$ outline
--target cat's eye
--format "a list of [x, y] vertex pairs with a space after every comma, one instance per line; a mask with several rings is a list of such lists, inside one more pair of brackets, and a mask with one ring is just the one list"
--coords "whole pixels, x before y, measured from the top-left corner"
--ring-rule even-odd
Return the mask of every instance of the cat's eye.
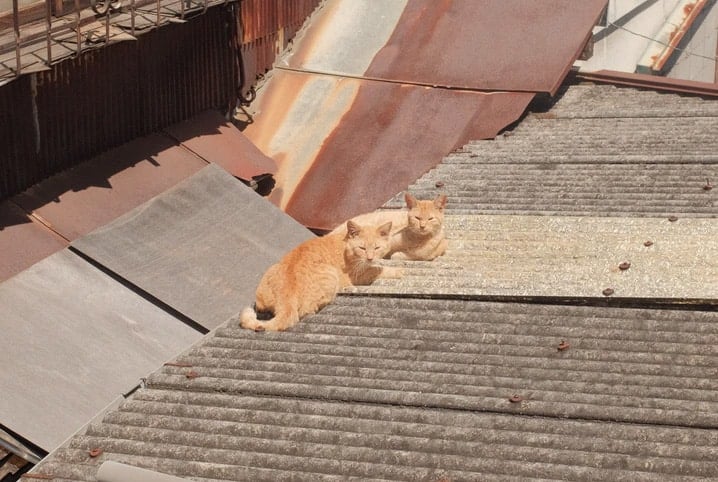
[[435, 219], [435, 217], [432, 216], [427, 219], [430, 221], [436, 220]]

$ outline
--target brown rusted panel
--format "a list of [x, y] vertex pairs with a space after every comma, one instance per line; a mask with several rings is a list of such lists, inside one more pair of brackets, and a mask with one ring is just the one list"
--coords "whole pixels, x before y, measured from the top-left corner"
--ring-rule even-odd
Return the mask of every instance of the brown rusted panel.
[[72, 169], [67, 170], [36, 185], [12, 199], [27, 212], [32, 212], [65, 238], [71, 241], [92, 231], [168, 189], [206, 166], [206, 162], [177, 144], [169, 136], [155, 134], [139, 138], [94, 158]]
[[629, 73], [610, 70], [601, 70], [593, 72], [581, 72], [576, 75], [581, 79], [598, 82], [652, 89], [662, 91], [695, 94], [706, 97], [718, 97], [718, 84], [680, 79], [633, 73]]
[[[245, 132], [263, 151], [279, 162], [278, 186], [271, 199], [300, 222], [312, 228], [329, 229], [353, 215], [375, 209], [440, 162], [443, 156], [472, 139], [492, 138], [504, 127], [519, 118], [533, 97], [532, 93], [485, 93], [431, 88], [383, 82], [344, 79], [322, 96], [335, 108], [340, 108], [346, 101], [346, 109], [328, 116], [312, 118], [313, 126], [293, 125], [303, 123], [301, 115], [296, 119], [284, 111], [272, 113], [272, 103], [286, 103], [285, 110], [309, 110], [313, 108], [302, 103], [301, 91], [316, 92], [317, 86], [327, 80], [322, 76], [284, 72], [275, 76], [265, 96], [270, 103], [264, 116], [260, 116]], [[312, 129], [325, 122], [327, 132], [326, 136]], [[282, 139], [289, 131], [291, 139]]]
[[233, 175], [245, 180], [250, 180], [253, 176], [276, 172], [277, 167], [275, 161], [265, 155], [243, 134], [239, 130], [216, 111], [205, 111], [197, 116], [169, 127], [164, 130], [185, 147], [207, 162], [212, 162], [217, 164]]
[[606, 5], [608, 0], [556, 0], [536, 2], [521, 0], [463, 0], [445, 1], [426, 0], [409, 2], [387, 46], [379, 52], [366, 72], [367, 76], [450, 86], [491, 90], [502, 90], [548, 92], [554, 94], [581, 50]]
[[0, 282], [5, 280], [24, 270], [37, 262], [67, 246], [67, 242], [41, 224], [28, 217], [24, 211], [11, 201], [0, 202], [0, 253]]
[[[468, 89], [526, 91], [555, 93], [563, 78], [579, 54], [608, 0], [551, 0], [537, 1], [515, 0], [410, 0], [398, 16], [384, 19], [369, 0], [343, 0], [332, 2], [323, 14], [331, 19], [318, 23], [321, 28], [313, 28], [298, 45], [295, 53], [288, 63], [291, 68], [337, 73], [410, 83]], [[377, 41], [376, 50], [368, 67], [359, 64], [338, 66], [324, 52], [333, 45], [347, 56], [366, 55], [366, 46], [355, 36], [336, 28], [331, 16], [336, 8], [346, 14], [364, 15], [368, 18], [363, 22], [341, 17], [344, 22], [357, 22], [355, 27], [381, 24], [380, 35], [388, 34], [385, 39]]]

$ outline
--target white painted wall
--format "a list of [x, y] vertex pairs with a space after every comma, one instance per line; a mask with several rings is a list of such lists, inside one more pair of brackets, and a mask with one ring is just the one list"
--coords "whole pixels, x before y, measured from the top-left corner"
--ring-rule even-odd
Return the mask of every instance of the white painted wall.
[[[664, 25], [667, 19], [680, 0], [658, 0], [647, 9], [595, 44], [592, 58], [586, 61], [577, 62], [577, 66], [583, 71], [595, 71], [605, 69], [627, 72], [635, 72], [636, 65], [650, 43], [649, 38], [655, 38], [658, 32]], [[712, 8], [691, 41], [686, 47], [686, 51], [699, 54], [709, 59], [683, 54], [668, 74], [670, 77], [709, 82], [715, 82], [715, 65], [716, 47], [718, 43], [718, 2]], [[624, 15], [645, 2], [642, 0], [609, 0], [607, 15], [608, 22], [617, 22]], [[595, 34], [606, 28], [611, 28], [610, 24], [606, 27], [597, 27], [593, 30]]]

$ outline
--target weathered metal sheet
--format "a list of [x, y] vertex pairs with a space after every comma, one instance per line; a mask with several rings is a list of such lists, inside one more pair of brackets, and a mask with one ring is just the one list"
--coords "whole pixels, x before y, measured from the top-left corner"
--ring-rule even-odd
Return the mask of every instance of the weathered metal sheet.
[[61, 235], [71, 241], [100, 227], [145, 202], [205, 167], [208, 163], [181, 147], [166, 135], [155, 134], [132, 141], [35, 185], [28, 190], [13, 198], [21, 207], [39, 217]]
[[0, 285], [0, 306], [4, 307], [0, 323], [3, 345], [0, 355], [0, 390], [2, 397], [0, 408], [0, 423], [46, 450], [54, 449], [114, 400], [137, 385], [140, 379], [200, 338], [200, 334], [137, 295], [67, 250], [62, 250]]
[[187, 120], [166, 128], [165, 131], [178, 141], [182, 145], [206, 161], [217, 164], [235, 176], [245, 180], [249, 180], [258, 175], [276, 172], [277, 167], [275, 161], [265, 155], [240, 132], [233, 124], [228, 121], [217, 111], [206, 111]]
[[209, 165], [180, 184], [106, 225], [71, 243], [78, 250], [208, 329], [213, 329], [254, 301], [254, 292], [261, 276], [267, 268], [297, 244], [312, 237], [311, 233], [218, 166]]
[[430, 88], [426, 87], [283, 71], [277, 71], [254, 107], [260, 112], [244, 132], [259, 149], [278, 162], [277, 186], [271, 196], [272, 201], [300, 222], [313, 228], [330, 229], [351, 216], [377, 208], [397, 192], [433, 167], [442, 156], [471, 139], [492, 138], [508, 124], [518, 119], [534, 96], [530, 93], [484, 93]]
[[0, 254], [0, 282], [13, 276], [48, 256], [66, 247], [68, 243], [63, 239], [41, 224], [31, 218], [14, 203], [7, 201], [0, 204]]
[[338, 0], [328, 3], [317, 15], [312, 27], [298, 42], [287, 62], [288, 68], [454, 88], [555, 93], [567, 72], [580, 53], [594, 26], [608, 2], [604, 0], [575, 1], [557, 0], [530, 2], [523, 0], [457, 0], [451, 1], [419, 0], [377, 3], [369, 0]]

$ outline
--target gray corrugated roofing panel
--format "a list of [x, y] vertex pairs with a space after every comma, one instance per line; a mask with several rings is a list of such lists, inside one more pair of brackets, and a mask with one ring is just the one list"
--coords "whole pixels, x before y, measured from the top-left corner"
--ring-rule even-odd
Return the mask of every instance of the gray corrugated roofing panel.
[[[351, 287], [351, 291], [363, 293], [432, 296], [501, 297], [551, 299], [605, 298], [603, 292], [607, 287], [614, 290], [614, 297], [641, 300], [647, 303], [667, 300], [718, 303], [718, 233], [718, 224], [714, 219], [682, 218], [672, 222], [667, 218], [626, 218], [606, 217], [494, 215], [448, 215], [445, 219], [448, 246], [446, 254], [430, 262], [390, 262], [404, 267], [404, 276], [400, 279], [378, 280], [369, 286]], [[628, 269], [619, 269], [622, 262], [630, 262]]]
[[[486, 304], [481, 302], [342, 296], [337, 302], [300, 325], [290, 336], [273, 333], [258, 334], [233, 327], [221, 330], [207, 342], [179, 358], [193, 367], [166, 367], [149, 377], [149, 385], [204, 391], [209, 390], [419, 406], [551, 416], [718, 427], [718, 398], [713, 373], [718, 367], [715, 346], [718, 313], [653, 311], [510, 304]], [[517, 392], [527, 400], [522, 404], [509, 403], [508, 398]], [[562, 339], [571, 343], [571, 349], [562, 353], [556, 347]], [[185, 376], [189, 369], [199, 376], [190, 379]]]
[[[661, 477], [710, 477], [716, 473], [712, 460], [718, 455], [718, 430], [718, 406], [715, 377], [718, 371], [714, 342], [718, 335], [718, 313], [621, 309], [342, 296], [334, 303], [286, 333], [256, 333], [238, 328], [234, 322], [224, 326], [150, 377], [146, 387], [38, 466], [38, 473], [89, 481], [103, 460], [114, 460], [179, 476], [216, 480], [376, 480], [495, 480], [513, 477], [576, 480], [654, 480]], [[94, 459], [87, 455], [91, 448], [101, 448], [104, 454]], [[556, 347], [564, 339], [571, 347], [560, 352]], [[508, 401], [516, 393], [525, 399], [518, 404]]]
[[[457, 214], [526, 214], [543, 215], [681, 217], [718, 217], [718, 189], [710, 189], [718, 180], [718, 137], [712, 134], [718, 130], [718, 102], [676, 95], [597, 85], [571, 85], [549, 110], [528, 115], [517, 127], [494, 140], [473, 141], [445, 158], [441, 164], [414, 183], [409, 190], [422, 197], [433, 197], [438, 190], [449, 195], [448, 211]], [[403, 203], [398, 195], [386, 207], [400, 207]]]
[[0, 285], [0, 304], [3, 308], [3, 315], [0, 319], [3, 347], [0, 353], [0, 390], [3, 402], [0, 406], [0, 423], [46, 450], [52, 450], [114, 400], [137, 385], [143, 377], [198, 339], [200, 334], [137, 295], [67, 250], [63, 250], [47, 258]]
[[211, 164], [183, 182], [112, 222], [73, 242], [73, 247], [208, 329], [214, 328], [254, 301], [254, 290], [263, 272], [296, 244], [313, 236], [310, 232], [280, 211], [218, 166]]

